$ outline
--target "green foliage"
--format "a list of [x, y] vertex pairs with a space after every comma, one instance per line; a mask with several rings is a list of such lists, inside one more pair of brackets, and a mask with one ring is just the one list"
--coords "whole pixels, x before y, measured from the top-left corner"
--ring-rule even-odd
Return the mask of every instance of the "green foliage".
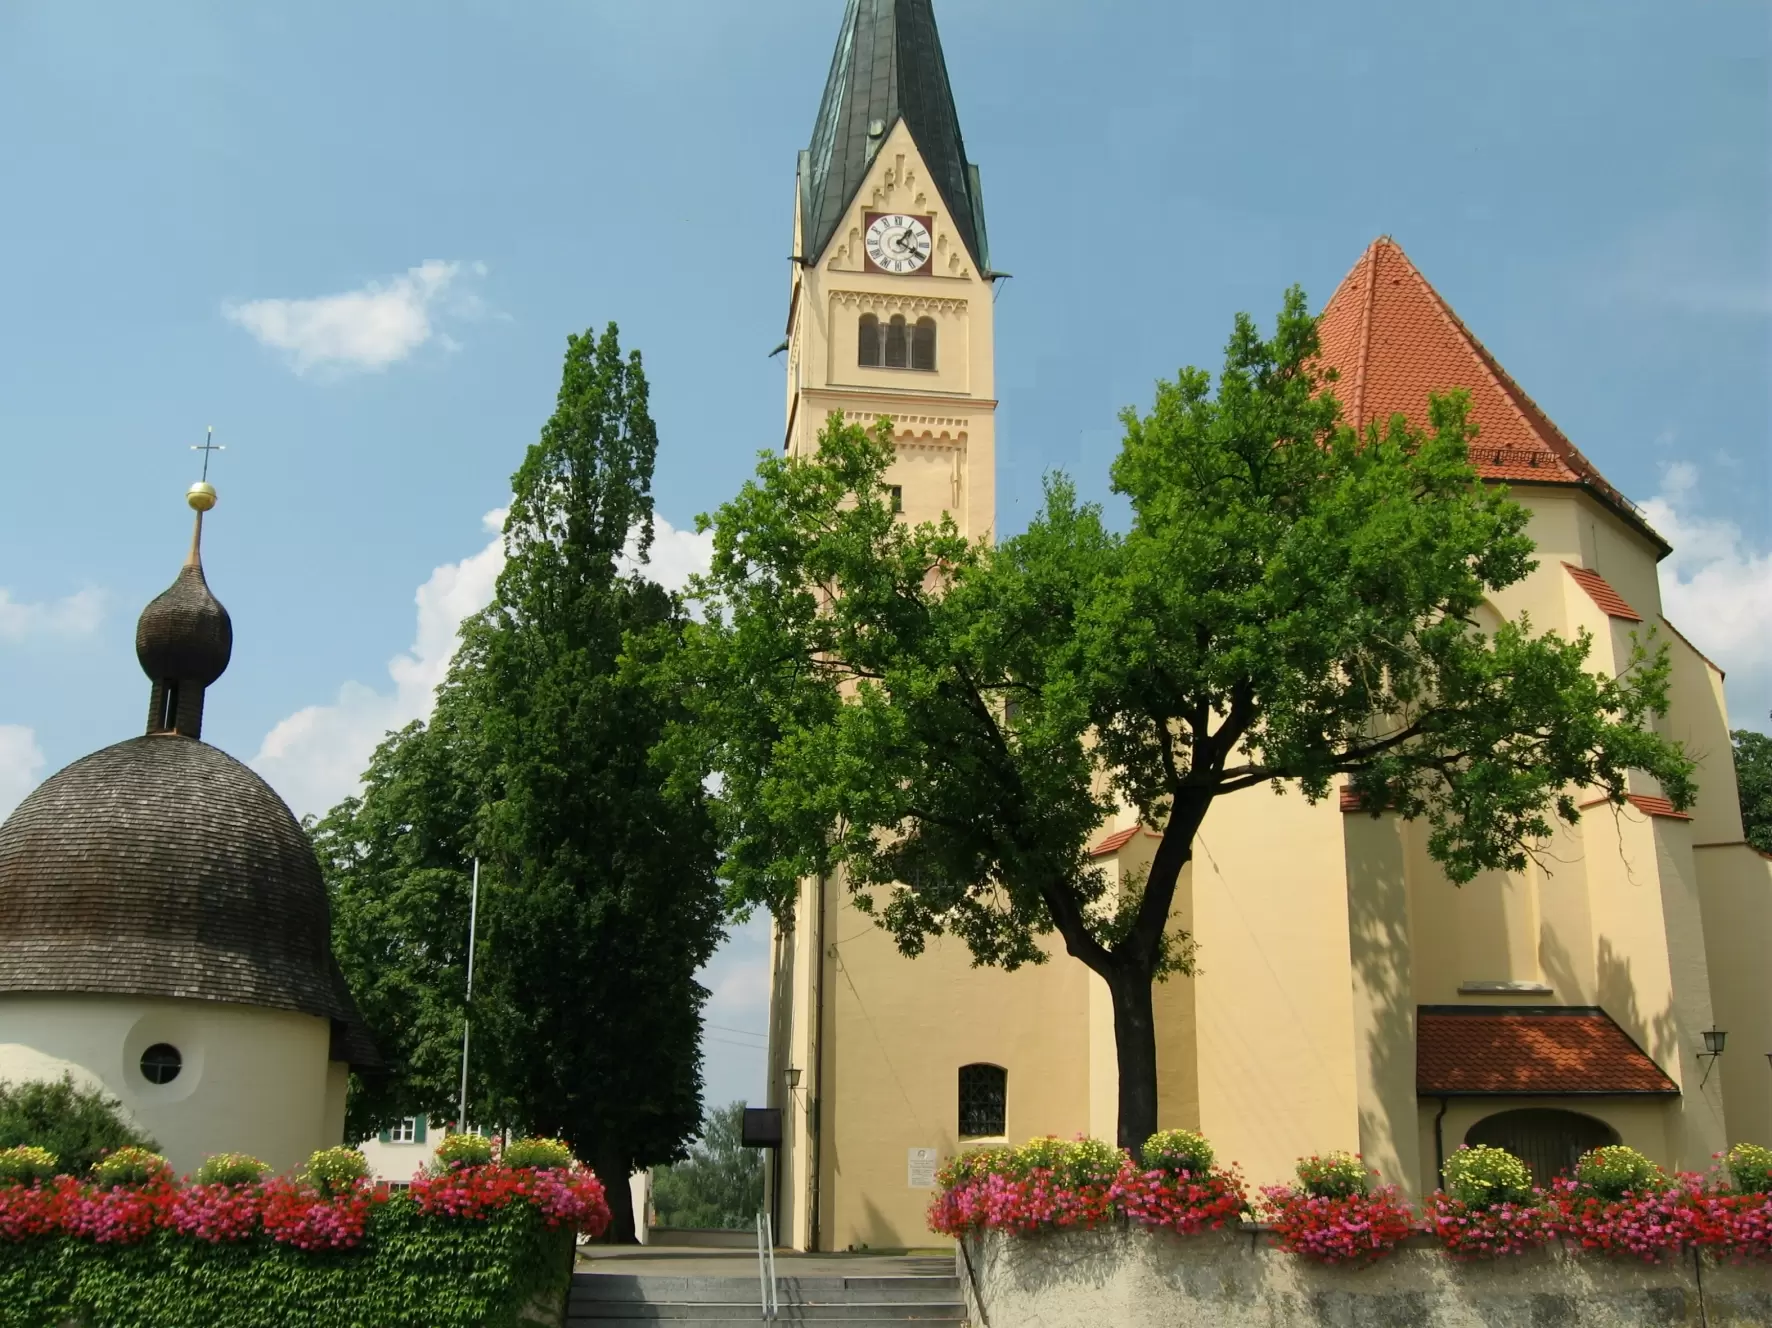
[[[836, 872], [910, 956], [941, 934], [962, 940], [977, 963], [1010, 969], [1047, 959], [1050, 933], [1108, 983], [1120, 1025], [1119, 1143], [1134, 1148], [1156, 1131], [1156, 1058], [1150, 986], [1161, 974], [1189, 969], [1189, 941], [1174, 918], [1176, 884], [1215, 798], [1291, 785], [1314, 802], [1346, 778], [1371, 805], [1425, 821], [1430, 852], [1455, 883], [1490, 869], [1520, 870], [1556, 820], [1576, 820], [1576, 788], [1624, 801], [1627, 770], [1648, 771], [1677, 806], [1691, 802], [1693, 764], [1649, 724], [1666, 707], [1667, 658], [1640, 648], [1620, 677], [1587, 670], [1589, 641], [1539, 633], [1523, 618], [1483, 631], [1478, 608], [1533, 570], [1526, 510], [1480, 480], [1468, 457], [1474, 431], [1464, 394], [1429, 399], [1427, 431], [1395, 418], [1356, 437], [1318, 373], [1316, 324], [1294, 288], [1269, 340], [1239, 316], [1217, 381], [1193, 368], [1160, 385], [1150, 413], [1127, 412], [1112, 487], [1130, 502], [1130, 528], [1119, 534], [1058, 475], [1026, 532], [996, 544], [963, 536], [951, 518], [913, 526], [895, 515], [886, 477], [895, 455], [888, 424], [866, 431], [832, 416], [813, 455], [765, 455], [753, 480], [713, 517], [713, 568], [692, 590], [704, 620], [686, 629], [681, 675], [660, 682], [692, 708], [665, 751], [681, 789], [710, 787], [733, 901], [789, 916], [803, 879]], [[1110, 811], [1123, 802], [1163, 834], [1145, 879], [1119, 891], [1086, 849]]]
[[1772, 1149], [1749, 1143], [1739, 1143], [1730, 1149], [1725, 1157], [1725, 1164], [1736, 1190], [1745, 1193], [1772, 1193]]
[[1577, 1161], [1574, 1174], [1578, 1184], [1605, 1198], [1618, 1199], [1626, 1194], [1661, 1187], [1665, 1182], [1665, 1176], [1660, 1167], [1640, 1152], [1627, 1146], [1608, 1145], [1585, 1152]]
[[33, 1144], [57, 1156], [59, 1173], [84, 1177], [104, 1154], [128, 1147], [157, 1148], [157, 1143], [125, 1122], [121, 1103], [98, 1089], [81, 1087], [68, 1074], [58, 1081], [0, 1082], [0, 1149]]
[[718, 943], [724, 918], [713, 837], [700, 786], [653, 762], [652, 750], [682, 704], [654, 680], [687, 621], [680, 604], [629, 566], [646, 558], [653, 533], [651, 482], [657, 444], [640, 356], [623, 353], [613, 328], [569, 339], [556, 409], [517, 471], [504, 535], [506, 559], [493, 604], [468, 624], [431, 721], [392, 735], [374, 755], [361, 798], [342, 804], [311, 829], [334, 895], [334, 940], [351, 989], [395, 1072], [355, 1088], [350, 1126], [358, 1138], [406, 1114], [453, 1118], [464, 999], [470, 861], [482, 864], [470, 1087], [471, 1117], [560, 1138], [610, 1181], [614, 1240], [633, 1230], [625, 1178], [633, 1169], [676, 1160], [701, 1120], [700, 1010], [707, 994], [693, 978]]
[[1739, 797], [1745, 837], [1751, 846], [1763, 853], [1772, 853], [1772, 737], [1750, 730], [1738, 730], [1731, 733]]
[[966, 1150], [945, 1161], [938, 1170], [936, 1179], [939, 1188], [946, 1190], [996, 1174], [1011, 1174], [1018, 1169], [1016, 1148], [1008, 1145], [991, 1145]]
[[36, 1146], [22, 1145], [0, 1150], [0, 1185], [28, 1185], [49, 1180], [57, 1174], [57, 1158], [52, 1152]]
[[148, 1149], [128, 1146], [102, 1158], [92, 1168], [91, 1177], [94, 1184], [101, 1189], [136, 1187], [171, 1181], [172, 1177], [170, 1165], [164, 1157]]
[[1199, 1133], [1184, 1129], [1172, 1129], [1152, 1135], [1142, 1146], [1141, 1157], [1146, 1168], [1174, 1173], [1187, 1173], [1198, 1175], [1209, 1172], [1214, 1160], [1214, 1151], [1208, 1140]]
[[527, 1205], [513, 1205], [480, 1222], [423, 1218], [403, 1195], [372, 1212], [363, 1246], [347, 1253], [308, 1253], [264, 1239], [233, 1245], [213, 1245], [161, 1231], [139, 1246], [106, 1246], [66, 1239], [0, 1245], [0, 1328], [57, 1328], [67, 1320], [105, 1328], [345, 1328], [518, 1328], [524, 1308], [537, 1296], [562, 1296], [570, 1276], [573, 1240], [567, 1232], [547, 1231]]
[[1446, 1159], [1444, 1169], [1444, 1189], [1453, 1198], [1471, 1208], [1487, 1208], [1506, 1203], [1523, 1203], [1531, 1197], [1533, 1186], [1530, 1170], [1523, 1161], [1505, 1149], [1487, 1145], [1461, 1146]]
[[734, 1102], [710, 1111], [700, 1137], [691, 1147], [686, 1160], [653, 1170], [652, 1201], [660, 1226], [694, 1229], [739, 1229], [751, 1226], [764, 1201], [763, 1152], [741, 1145], [744, 1102]]
[[1369, 1194], [1372, 1175], [1360, 1157], [1344, 1152], [1332, 1153], [1300, 1159], [1296, 1171], [1300, 1184], [1306, 1193], [1316, 1197], [1339, 1198]]
[[[1085, 1138], [1066, 1140], [1047, 1136], [1033, 1139], [1009, 1151], [1007, 1172], [1024, 1176], [1036, 1170], [1050, 1171], [1056, 1183], [1070, 1188], [1111, 1184], [1120, 1171], [1124, 1156], [1117, 1148], [1100, 1140]], [[993, 1159], [978, 1158], [973, 1165], [984, 1167], [978, 1174], [985, 1174], [993, 1168]]]
[[542, 1170], [562, 1170], [570, 1168], [575, 1160], [571, 1149], [560, 1140], [541, 1137], [528, 1137], [511, 1141], [504, 1148], [501, 1160], [506, 1167]]
[[269, 1173], [270, 1167], [261, 1160], [242, 1153], [223, 1153], [209, 1156], [201, 1163], [194, 1176], [195, 1184], [216, 1184], [234, 1186], [245, 1186], [257, 1183]]
[[351, 1147], [335, 1147], [316, 1151], [311, 1154], [302, 1172], [302, 1179], [323, 1194], [336, 1195], [348, 1192], [370, 1175], [370, 1168], [364, 1153]]
[[492, 1161], [494, 1150], [490, 1140], [481, 1136], [472, 1134], [449, 1133], [439, 1145], [435, 1154], [435, 1164], [441, 1169], [460, 1167], [484, 1166]]

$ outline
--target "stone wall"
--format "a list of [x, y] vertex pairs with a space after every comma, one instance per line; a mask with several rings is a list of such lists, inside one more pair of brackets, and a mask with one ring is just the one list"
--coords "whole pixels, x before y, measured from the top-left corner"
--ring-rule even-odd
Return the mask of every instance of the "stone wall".
[[1370, 1268], [1326, 1268], [1272, 1248], [1260, 1233], [1216, 1233], [1184, 1237], [1138, 1229], [1012, 1237], [990, 1232], [967, 1240], [960, 1271], [975, 1328], [1621, 1328], [1625, 1325], [1708, 1328], [1761, 1328], [1772, 1323], [1772, 1266], [1717, 1264], [1688, 1256], [1676, 1263], [1653, 1265], [1545, 1250], [1488, 1263], [1451, 1261], [1436, 1244], [1419, 1237]]

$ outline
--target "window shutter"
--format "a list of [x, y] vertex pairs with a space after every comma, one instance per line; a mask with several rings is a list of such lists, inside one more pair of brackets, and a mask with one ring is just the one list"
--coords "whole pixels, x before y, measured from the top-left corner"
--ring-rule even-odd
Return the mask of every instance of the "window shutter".
[[427, 1116], [421, 1115], [415, 1119], [414, 1134], [415, 1143], [424, 1143], [426, 1139]]
[[379, 1135], [379, 1141], [383, 1144], [390, 1144], [392, 1140], [392, 1133], [390, 1129], [383, 1129]]

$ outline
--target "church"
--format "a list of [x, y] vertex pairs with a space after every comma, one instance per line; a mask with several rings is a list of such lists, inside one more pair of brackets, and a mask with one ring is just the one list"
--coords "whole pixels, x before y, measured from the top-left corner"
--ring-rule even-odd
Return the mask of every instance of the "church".
[[[1428, 856], [1426, 827], [1362, 808], [1348, 795], [1319, 804], [1257, 788], [1219, 800], [1178, 886], [1177, 917], [1199, 943], [1200, 972], [1157, 987], [1159, 1126], [1198, 1129], [1256, 1185], [1285, 1181], [1302, 1154], [1352, 1150], [1411, 1195], [1434, 1190], [1443, 1157], [1465, 1142], [1508, 1146], [1546, 1179], [1590, 1146], [1622, 1141], [1670, 1168], [1702, 1170], [1729, 1143], [1772, 1143], [1772, 996], [1762, 966], [1772, 947], [1772, 862], [1743, 841], [1722, 673], [1662, 617], [1657, 567], [1670, 546], [1508, 374], [1392, 239], [1367, 247], [1321, 313], [1322, 348], [1350, 424], [1425, 417], [1429, 392], [1466, 388], [1481, 434], [1472, 459], [1530, 512], [1538, 570], [1485, 606], [1487, 628], [1526, 611], [1541, 629], [1593, 636], [1591, 669], [1621, 670], [1639, 633], [1671, 649], [1671, 708], [1658, 726], [1698, 760], [1699, 801], [1682, 813], [1650, 786], [1559, 830], [1539, 866], [1454, 887]], [[1117, 1100], [1112, 1021], [1105, 984], [1069, 957], [1012, 974], [972, 967], [963, 943], [942, 939], [913, 961], [848, 901], [840, 880], [813, 879], [773, 934], [768, 1093], [782, 1115], [782, 1142], [769, 1200], [783, 1242], [808, 1251], [923, 1246], [936, 1162], [968, 1146], [1042, 1135], [1114, 1137]], [[887, 417], [898, 448], [890, 480], [908, 522], [951, 516], [969, 538], [994, 534], [993, 285], [980, 174], [966, 153], [930, 0], [849, 0], [811, 141], [797, 162], [784, 450], [805, 455], [832, 411], [861, 424]], [[1157, 837], [1127, 810], [1102, 826], [1092, 852], [1113, 879], [1148, 865]]]
[[172, 585], [142, 611], [135, 651], [149, 682], [146, 731], [78, 760], [45, 780], [0, 827], [0, 1082], [71, 1080], [120, 1101], [125, 1117], [157, 1143], [176, 1171], [189, 1174], [211, 1153], [245, 1152], [286, 1173], [343, 1138], [349, 1072], [381, 1063], [332, 954], [328, 898], [317, 857], [288, 806], [255, 772], [201, 738], [207, 692], [226, 670], [233, 648], [232, 620], [208, 587], [201, 559], [202, 516], [216, 504], [215, 489], [204, 480], [186, 496], [197, 515], [189, 554]]

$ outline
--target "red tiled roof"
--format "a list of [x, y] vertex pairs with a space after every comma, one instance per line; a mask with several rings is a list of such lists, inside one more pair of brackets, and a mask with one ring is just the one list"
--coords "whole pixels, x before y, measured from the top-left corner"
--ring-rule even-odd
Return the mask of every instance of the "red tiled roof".
[[1665, 551], [1668, 547], [1627, 499], [1611, 485], [1494, 359], [1389, 237], [1380, 237], [1371, 244], [1325, 306], [1319, 321], [1322, 361], [1340, 372], [1335, 388], [1349, 423], [1359, 430], [1400, 413], [1420, 428], [1427, 425], [1428, 394], [1464, 387], [1471, 395], [1471, 415], [1480, 432], [1472, 447], [1472, 460], [1484, 478], [1582, 485], [1589, 489]]
[[[1341, 785], [1339, 792], [1339, 807], [1342, 812], [1351, 814], [1369, 812], [1371, 809], [1350, 783]], [[1391, 810], [1388, 806], [1385, 810]]]
[[1678, 1094], [1678, 1087], [1614, 1021], [1597, 1007], [1563, 1007], [1423, 1006], [1417, 1014], [1417, 1092], [1423, 1096], [1514, 1095]]
[[1573, 578], [1608, 616], [1625, 620], [1641, 622], [1642, 618], [1596, 570], [1579, 567], [1564, 561], [1563, 564]]
[[[1689, 813], [1676, 809], [1669, 799], [1658, 795], [1626, 794], [1627, 801], [1633, 806], [1647, 815], [1686, 820], [1694, 819]], [[1578, 805], [1579, 809], [1584, 810], [1608, 804], [1609, 799], [1600, 797]]]
[[1117, 851], [1131, 841], [1138, 833], [1141, 827], [1135, 825], [1129, 828], [1110, 834], [1100, 841], [1089, 850], [1089, 857], [1106, 856]]

